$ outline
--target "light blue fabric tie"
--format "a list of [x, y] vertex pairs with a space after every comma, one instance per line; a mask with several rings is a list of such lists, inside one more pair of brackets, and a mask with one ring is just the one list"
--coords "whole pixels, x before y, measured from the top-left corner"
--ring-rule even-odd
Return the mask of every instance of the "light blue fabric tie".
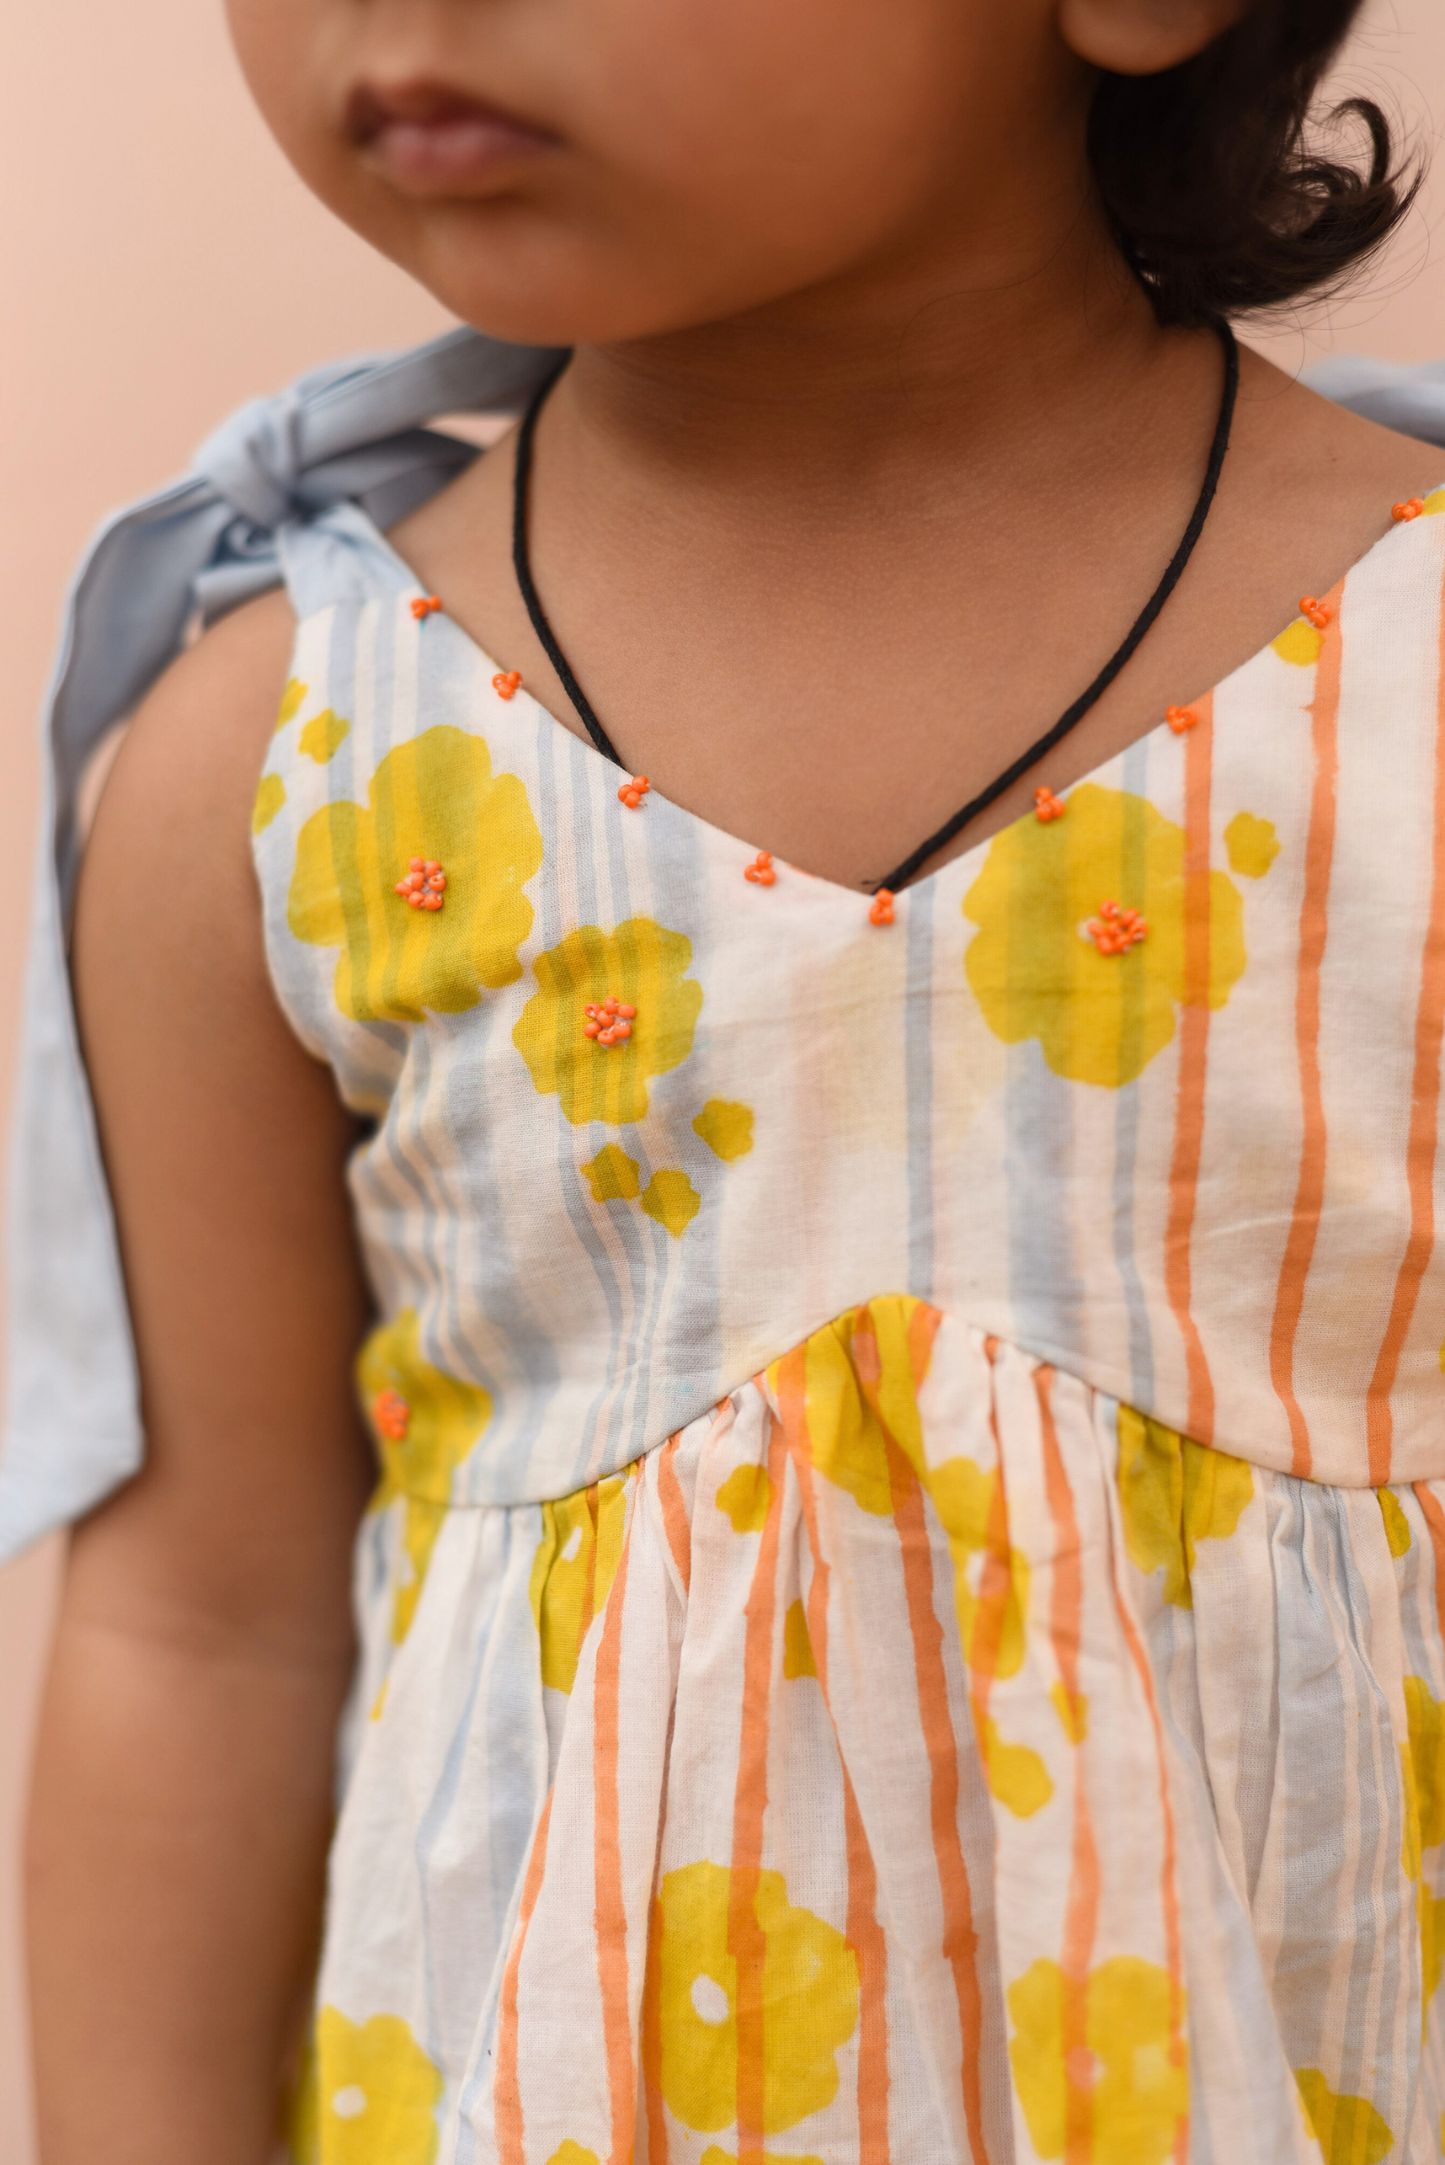
[[[9, 1181], [5, 1416], [0, 1436], [0, 1560], [92, 1507], [140, 1467], [143, 1447], [137, 1369], [113, 1218], [71, 998], [65, 948], [80, 854], [77, 797], [88, 759], [111, 726], [130, 712], [180, 649], [193, 619], [208, 623], [280, 581], [277, 530], [345, 500], [357, 500], [383, 530], [423, 503], [475, 457], [473, 447], [420, 425], [450, 411], [517, 412], [561, 357], [555, 350], [507, 346], [462, 329], [410, 353], [351, 361], [314, 372], [280, 395], [246, 405], [200, 448], [191, 474], [107, 522], [91, 546], [70, 593], [59, 659], [45, 713], [44, 795]], [[1315, 388], [1371, 418], [1445, 446], [1445, 363], [1412, 370], [1342, 358], [1314, 372]]]
[[462, 329], [412, 352], [334, 364], [240, 410], [200, 448], [191, 474], [105, 523], [89, 549], [69, 594], [60, 654], [46, 706], [41, 823], [8, 1187], [5, 1413], [0, 1438], [0, 1560], [91, 1507], [140, 1466], [142, 1446], [137, 1369], [111, 1208], [70, 992], [65, 948], [81, 847], [76, 804], [89, 757], [112, 725], [131, 711], [178, 652], [195, 617], [206, 624], [279, 582], [277, 529], [353, 499], [384, 529], [426, 500], [475, 458], [475, 447], [418, 425], [450, 411], [516, 412], [561, 357], [555, 351], [504, 345]]

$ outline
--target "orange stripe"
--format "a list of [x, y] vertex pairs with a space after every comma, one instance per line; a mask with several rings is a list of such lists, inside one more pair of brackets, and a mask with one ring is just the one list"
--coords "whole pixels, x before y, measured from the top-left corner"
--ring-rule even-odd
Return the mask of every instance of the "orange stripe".
[[642, 2060], [648, 2165], [667, 2165], [669, 2153], [667, 2121], [661, 2084], [662, 2044], [661, 1983], [662, 1953], [662, 1914], [656, 1875], [649, 1910], [648, 1948], [645, 1964], [642, 2000]]
[[1337, 589], [1334, 615], [1325, 631], [1312, 710], [1314, 777], [1305, 861], [1305, 884], [1301, 909], [1296, 994], [1296, 1044], [1303, 1128], [1299, 1172], [1291, 1225], [1279, 1276], [1270, 1348], [1271, 1379], [1287, 1415], [1292, 1443], [1292, 1472], [1300, 1478], [1310, 1475], [1312, 1460], [1308, 1429], [1294, 1389], [1294, 1349], [1323, 1201], [1327, 1137], [1319, 1064], [1320, 982], [1327, 935], [1327, 905], [1334, 844], [1338, 764], [1337, 727], [1342, 665], [1342, 640]]
[[534, 1836], [524, 1878], [518, 1918], [501, 1988], [497, 2035], [493, 2106], [499, 2165], [525, 2165], [524, 2122], [518, 2070], [519, 2017], [518, 2008], [520, 1963], [527, 1931], [543, 1882], [552, 1796], [549, 1792]]
[[[1118, 1576], [1118, 1549], [1115, 1545], [1113, 1566], [1115, 1602], [1123, 1633], [1146, 1700], [1155, 1741], [1160, 1787], [1160, 1808], [1164, 1831], [1164, 1856], [1161, 1877], [1161, 1892], [1170, 1993], [1170, 2060], [1176, 2067], [1185, 2064], [1182, 1938], [1177, 1883], [1177, 1840], [1166, 1766], [1163, 1730], [1148, 1656], [1131, 1617]], [[1179, 2165], [1185, 2165], [1189, 2152], [1189, 2114], [1179, 2117], [1173, 2153]]]
[[[1052, 1406], [1053, 1370], [1040, 1367], [1034, 1375], [1040, 1409], [1046, 1493], [1054, 1537], [1050, 1605], [1050, 1631], [1062, 1683], [1076, 1724], [1087, 1717], [1078, 1685], [1083, 1623], [1082, 1546], [1072, 1492], [1063, 1461]], [[1075, 1774], [1072, 1866], [1063, 1937], [1063, 2042], [1066, 2068], [1071, 2054], [1088, 2052], [1087, 2015], [1088, 1978], [1096, 1938], [1100, 1891], [1100, 1874], [1079, 1742], [1071, 1742]], [[1066, 2090], [1066, 2165], [1088, 2165], [1094, 2154], [1092, 2098], [1088, 2090], [1070, 2083]]]
[[807, 1442], [803, 1361], [796, 1354], [780, 1369], [779, 1403], [792, 1460], [799, 1482], [813, 1563], [807, 1608], [808, 1630], [821, 1691], [834, 1731], [844, 1786], [846, 1856], [849, 1879], [846, 1931], [859, 1965], [860, 2007], [857, 2100], [860, 2157], [872, 2165], [889, 2165], [889, 2076], [887, 2014], [887, 1937], [879, 1921], [876, 1870], [833, 1713], [828, 1680], [828, 1603], [829, 1565], [823, 1553], [818, 1524], [813, 1470]]
[[942, 1627], [936, 1610], [932, 1553], [921, 1487], [904, 1453], [889, 1436], [885, 1444], [913, 1648], [921, 1730], [929, 1759], [931, 1828], [943, 1915], [943, 1952], [951, 1968], [960, 2021], [962, 2052], [961, 2076], [971, 2158], [986, 2165], [981, 2096], [982, 2004], [977, 1965], [978, 1940], [972, 1916], [971, 1889], [958, 1826], [960, 1784], [958, 1746], [948, 1703]]
[[631, 1538], [636, 1516], [634, 1496], [617, 1571], [606, 1602], [596, 1661], [594, 1697], [594, 1928], [608, 2078], [611, 2131], [610, 2165], [629, 2165], [633, 2149], [636, 2109], [625, 1910], [620, 1852], [620, 1801], [618, 1779], [620, 1734], [620, 1676], [624, 1602]]
[[675, 1469], [675, 1461], [680, 1445], [680, 1436], [674, 1435], [663, 1447], [657, 1459], [657, 1494], [664, 1529], [672, 1556], [685, 1592], [690, 1590], [690, 1526], [684, 1500]]
[[1445, 1644], [1445, 1513], [1429, 1485], [1424, 1481], [1413, 1484], [1413, 1491], [1424, 1515], [1432, 1546], [1434, 1562], [1437, 1617], [1442, 1643]]
[[771, 1684], [774, 1659], [776, 1588], [786, 1444], [782, 1427], [769, 1411], [768, 1473], [773, 1486], [745, 1610], [742, 1716], [734, 1810], [727, 1946], [736, 1964], [737, 2123], [738, 2165], [764, 2165], [766, 2056], [768, 2045], [764, 1971], [766, 1940], [757, 1912], [766, 1811]]
[[1397, 1280], [1390, 1314], [1367, 1395], [1367, 1433], [1370, 1482], [1378, 1486], [1390, 1480], [1393, 1434], [1391, 1394], [1435, 1238], [1434, 1182], [1438, 1137], [1442, 1036], [1445, 1032], [1445, 614], [1442, 610], [1432, 834], [1432, 876], [1429, 926], [1422, 955], [1421, 984], [1416, 1020], [1414, 1069], [1406, 1161], [1411, 1213], [1410, 1231]]
[[1184, 1344], [1188, 1397], [1188, 1426], [1191, 1436], [1206, 1442], [1213, 1434], [1215, 1401], [1209, 1368], [1192, 1310], [1192, 1241], [1205, 1115], [1212, 920], [1210, 849], [1213, 695], [1197, 702], [1198, 724], [1185, 738], [1184, 843], [1185, 954], [1173, 1152], [1169, 1176], [1164, 1268], [1166, 1293]]

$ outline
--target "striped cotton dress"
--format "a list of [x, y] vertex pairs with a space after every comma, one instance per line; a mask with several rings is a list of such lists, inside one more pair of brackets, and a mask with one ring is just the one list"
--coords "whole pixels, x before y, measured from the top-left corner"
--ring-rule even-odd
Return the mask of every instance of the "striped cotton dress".
[[1440, 2157], [1445, 2093], [1445, 1275], [1437, 1136], [1445, 984], [1444, 491], [1214, 694], [884, 907], [755, 850], [622, 776], [434, 607], [362, 511], [345, 505], [280, 537], [300, 630], [253, 817], [270, 967], [285, 1014], [367, 1125], [349, 1179], [380, 1320], [358, 1364], [383, 1473], [355, 1564], [363, 1659], [349, 1720], [312, 2050], [293, 2114], [296, 2157], [329, 2165], [1083, 2165], [1372, 2165]]

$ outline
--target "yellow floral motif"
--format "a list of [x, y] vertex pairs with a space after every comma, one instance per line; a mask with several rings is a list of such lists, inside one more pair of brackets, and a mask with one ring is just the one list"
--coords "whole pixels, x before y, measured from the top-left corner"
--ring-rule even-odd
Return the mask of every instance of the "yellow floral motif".
[[1435, 516], [1445, 512], [1445, 487], [1430, 494], [1424, 501], [1424, 515]]
[[298, 737], [298, 751], [320, 764], [328, 763], [349, 735], [352, 724], [329, 708], [325, 708], [305, 724]]
[[1061, 1681], [1057, 1681], [1050, 1687], [1050, 1698], [1066, 1734], [1071, 1742], [1077, 1745], [1085, 1741], [1088, 1731], [1088, 1696], [1081, 1692], [1070, 1692]]
[[[436, 1542], [447, 1514], [453, 1472], [470, 1451], [491, 1417], [491, 1398], [485, 1390], [447, 1375], [421, 1358], [418, 1313], [409, 1308], [371, 1334], [357, 1359], [358, 1386], [376, 1435], [384, 1475], [372, 1508], [380, 1508], [403, 1497], [402, 1575], [393, 1595], [392, 1636], [399, 1645], [410, 1629]], [[405, 1406], [405, 1435], [389, 1435], [376, 1420], [377, 1401], [389, 1391]], [[384, 1698], [373, 1707], [373, 1718], [379, 1718]]]
[[[691, 1052], [696, 1021], [703, 1002], [702, 986], [685, 976], [693, 955], [690, 941], [647, 918], [634, 917], [609, 934], [591, 925], [578, 928], [533, 963], [539, 989], [529, 1000], [513, 1032], [514, 1043], [527, 1064], [538, 1094], [558, 1094], [565, 1118], [575, 1126], [596, 1120], [612, 1126], [635, 1124], [647, 1114], [649, 1078], [675, 1069]], [[637, 1009], [628, 1041], [604, 1049], [584, 1035], [585, 1007], [611, 995]]]
[[1046, 2162], [1075, 2154], [1069, 2140], [1071, 2125], [1088, 2129], [1088, 2155], [1109, 2165], [1161, 2165], [1174, 2154], [1189, 2111], [1187, 2048], [1183, 2035], [1182, 1990], [1175, 2034], [1171, 2035], [1171, 1986], [1166, 1970], [1135, 1956], [1116, 1956], [1091, 1971], [1083, 1988], [1083, 2044], [1065, 2048], [1067, 1982], [1058, 1962], [1040, 1957], [1006, 1992], [1014, 2032], [1009, 2049], [1015, 2087], [1035, 2151]]
[[731, 1162], [749, 1153], [753, 1147], [754, 1108], [742, 1103], [712, 1098], [692, 1122], [693, 1130], [721, 1161]]
[[285, 685], [279, 704], [274, 731], [279, 732], [296, 716], [305, 700], [308, 688], [304, 682], [292, 676]]
[[784, 1678], [789, 1681], [819, 1676], [802, 1599], [795, 1599], [785, 1613], [784, 1630]]
[[1128, 1554], [1141, 1573], [1164, 1569], [1163, 1596], [1167, 1603], [1187, 1610], [1193, 1607], [1191, 1580], [1198, 1541], [1230, 1538], [1254, 1492], [1249, 1464], [1186, 1438], [1128, 1407], [1120, 1407], [1118, 1415], [1120, 1501]]
[[[1029, 816], [998, 834], [963, 904], [964, 914], [980, 928], [965, 954], [966, 976], [988, 1026], [1005, 1044], [1037, 1039], [1049, 1068], [1068, 1080], [1117, 1089], [1133, 1081], [1174, 1036], [1177, 1006], [1186, 998], [1185, 833], [1140, 796], [1085, 783], [1071, 792], [1066, 819], [1043, 823]], [[1208, 1007], [1222, 1008], [1245, 966], [1242, 899], [1226, 873], [1208, 874]], [[1085, 930], [1107, 899], [1142, 912], [1148, 937], [1122, 954], [1102, 954]]]
[[736, 1532], [742, 1534], [760, 1532], [766, 1522], [774, 1491], [770, 1476], [763, 1465], [745, 1463], [738, 1466], [719, 1487], [715, 1499], [717, 1508], [727, 1516]]
[[[803, 1349], [808, 1450], [819, 1473], [848, 1492], [864, 1512], [885, 1517], [894, 1510], [888, 1451], [890, 1441], [901, 1452], [932, 1502], [949, 1542], [961, 1649], [970, 1668], [982, 1679], [1007, 1679], [1018, 1673], [1024, 1658], [1030, 1568], [1025, 1556], [1010, 1545], [1000, 1474], [963, 1455], [931, 1465], [925, 1455], [917, 1392], [927, 1360], [919, 1366], [912, 1334], [925, 1312], [920, 1301], [904, 1296], [889, 1296], [846, 1314], [813, 1335]], [[1009, 1808], [1027, 1815], [1048, 1801], [1053, 1785], [1042, 1760], [1030, 1747], [1006, 1744], [974, 1703], [980, 1746], [993, 1793]], [[774, 1364], [767, 1376], [776, 1391], [783, 1364]]]
[[[738, 2114], [738, 1966], [729, 1944], [733, 1872], [712, 1862], [699, 1862], [665, 1874], [653, 1910], [649, 1965], [656, 1965], [660, 2009], [659, 2082], [666, 2104], [684, 2126], [706, 2134], [732, 2126]], [[758, 1871], [751, 1910], [763, 1940], [758, 2016], [762, 2030], [762, 2123], [766, 2135], [784, 2130], [831, 2104], [840, 2086], [836, 2055], [857, 2029], [859, 2002], [857, 1957], [843, 1934], [810, 1911], [790, 1904], [782, 1873]]]
[[990, 1793], [1018, 1817], [1027, 1818], [1043, 1808], [1054, 1796], [1053, 1782], [1040, 1755], [1030, 1747], [1006, 1742], [1000, 1735], [996, 1721], [989, 1717], [980, 1718], [975, 1708], [975, 1720]]
[[1376, 1492], [1383, 1520], [1388, 1546], [1393, 1557], [1397, 1559], [1407, 1554], [1413, 1544], [1408, 1519], [1397, 1497], [1390, 1488], [1380, 1488]]
[[440, 1370], [422, 1358], [417, 1310], [408, 1308], [370, 1333], [357, 1360], [357, 1379], [363, 1403], [375, 1422], [375, 1404], [385, 1391], [394, 1393], [405, 1404], [405, 1434], [378, 1433], [378, 1446], [387, 1482], [392, 1490], [445, 1506], [451, 1499], [453, 1470], [464, 1461], [491, 1418], [492, 1404], [488, 1391]]
[[1435, 1699], [1425, 1678], [1407, 1675], [1404, 1685], [1409, 1741], [1409, 1754], [1418, 1821], [1420, 1847], [1431, 1848], [1445, 1840], [1445, 1706]]
[[569, 2138], [563, 2142], [548, 2161], [548, 2165], [599, 2165], [599, 2160], [596, 2152], [577, 2143]]
[[399, 2016], [378, 2015], [362, 2025], [351, 2022], [333, 2006], [325, 2006], [317, 2019], [308, 2073], [298, 2101], [292, 2140], [296, 2165], [433, 2165], [440, 2147], [436, 2110], [445, 2090], [442, 2075]]
[[701, 1198], [686, 1173], [677, 1169], [661, 1169], [654, 1173], [640, 1199], [641, 1210], [675, 1238], [680, 1238], [695, 1217], [701, 1205]]
[[1273, 650], [1285, 663], [1302, 668], [1312, 667], [1316, 665], [1323, 650], [1324, 634], [1301, 617], [1271, 642]]
[[286, 802], [286, 791], [284, 782], [278, 774], [265, 774], [259, 783], [254, 800], [251, 824], [252, 835], [259, 836], [274, 820]]
[[[824, 2161], [812, 2155], [802, 2156], [795, 2155], [785, 2156], [770, 2151], [762, 2153], [759, 2165], [824, 2165]], [[738, 2165], [738, 2161], [716, 2145], [709, 2145], [702, 2155], [701, 2165]]]
[[[339, 1010], [357, 1020], [421, 1021], [426, 1012], [456, 1014], [476, 1006], [482, 989], [506, 986], [522, 974], [516, 950], [531, 930], [533, 911], [522, 889], [542, 863], [542, 842], [522, 782], [510, 774], [494, 776], [485, 740], [443, 724], [393, 748], [371, 776], [366, 807], [345, 798], [325, 806], [306, 821], [300, 833], [288, 904], [289, 925], [297, 940], [340, 949], [334, 992]], [[414, 853], [438, 859], [449, 881], [442, 911], [413, 911], [394, 888]]]
[[1281, 846], [1272, 822], [1241, 810], [1226, 826], [1223, 836], [1231, 868], [1237, 874], [1254, 879], [1264, 877], [1280, 853]]
[[581, 1168], [591, 1187], [594, 1200], [598, 1202], [635, 1200], [640, 1192], [639, 1165], [618, 1145], [610, 1142], [588, 1163]]
[[1393, 2134], [1379, 2113], [1362, 2097], [1333, 2093], [1320, 2070], [1296, 2070], [1296, 2079], [1305, 2109], [1326, 2165], [1381, 2165], [1393, 2146]]
[[557, 1501], [542, 1503], [543, 1536], [535, 1554], [529, 1584], [530, 1601], [539, 1636], [541, 1677], [544, 1685], [567, 1694], [573, 1689], [580, 1652], [594, 1618], [605, 1605], [620, 1563], [625, 1526], [627, 1474], [622, 1474]]

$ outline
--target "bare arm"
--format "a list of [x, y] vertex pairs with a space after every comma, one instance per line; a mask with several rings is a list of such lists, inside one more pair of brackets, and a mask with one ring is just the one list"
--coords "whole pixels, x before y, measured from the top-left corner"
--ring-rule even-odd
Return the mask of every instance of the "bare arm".
[[329, 1079], [289, 1034], [266, 980], [248, 812], [286, 665], [292, 620], [281, 597], [268, 597], [222, 625], [175, 665], [138, 713], [104, 792], [83, 874], [73, 955], [78, 1006], [116, 1208], [141, 1366], [148, 1455], [142, 1475], [75, 1532], [41, 1727], [28, 1842], [30, 1955], [43, 2165], [263, 2165], [275, 2137], [278, 2082], [317, 1945], [337, 1718], [351, 1670], [348, 1555], [371, 1473], [349, 1376], [368, 1310], [342, 1183], [352, 1128]]

